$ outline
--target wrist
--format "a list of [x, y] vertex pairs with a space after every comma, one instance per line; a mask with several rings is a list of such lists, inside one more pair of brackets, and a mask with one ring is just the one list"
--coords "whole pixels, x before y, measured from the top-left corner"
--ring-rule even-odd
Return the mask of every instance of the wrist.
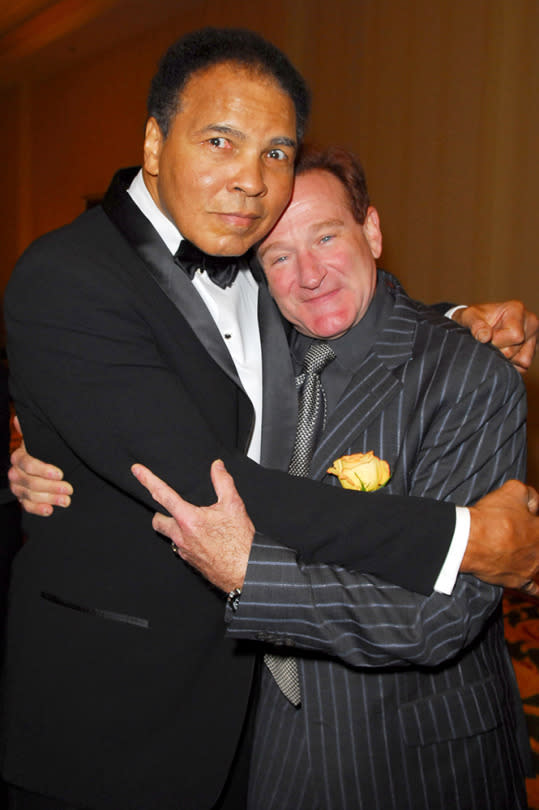
[[445, 317], [449, 318], [460, 324], [461, 322], [461, 315], [456, 313], [462, 313], [462, 310], [468, 309], [468, 305], [455, 305], [447, 310], [445, 313]]
[[229, 607], [233, 613], [237, 613], [242, 592], [242, 588], [236, 587], [230, 591], [227, 595], [226, 599], [227, 607]]
[[462, 560], [460, 571], [463, 573], [469, 573], [481, 578], [485, 571], [485, 563], [489, 561], [493, 556], [493, 550], [489, 550], [488, 544], [485, 544], [485, 537], [489, 537], [485, 532], [485, 526], [482, 519], [482, 512], [477, 507], [469, 506], [470, 524], [468, 542]]

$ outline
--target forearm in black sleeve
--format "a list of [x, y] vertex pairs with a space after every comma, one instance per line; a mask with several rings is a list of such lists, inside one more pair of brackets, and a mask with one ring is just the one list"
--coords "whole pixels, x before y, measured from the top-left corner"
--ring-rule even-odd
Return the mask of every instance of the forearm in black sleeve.
[[[430, 593], [454, 533], [455, 507], [427, 500], [377, 494], [357, 494], [262, 468], [245, 458], [226, 437], [224, 441], [206, 421], [188, 386], [200, 368], [188, 369], [182, 382], [169, 367], [143, 314], [152, 308], [150, 287], [140, 303], [128, 288], [105, 275], [106, 287], [93, 266], [73, 268], [57, 260], [47, 266], [31, 267], [31, 272], [15, 274], [7, 297], [12, 357], [22, 401], [31, 402], [27, 412], [60, 435], [73, 454], [103, 478], [152, 508], [156, 505], [130, 473], [131, 463], [143, 462], [194, 503], [212, 502], [213, 495], [209, 481], [209, 466], [215, 458], [221, 457], [234, 477], [257, 530], [298, 551], [304, 561], [337, 563], [385, 578], [411, 590]], [[25, 406], [20, 407], [24, 429]]]

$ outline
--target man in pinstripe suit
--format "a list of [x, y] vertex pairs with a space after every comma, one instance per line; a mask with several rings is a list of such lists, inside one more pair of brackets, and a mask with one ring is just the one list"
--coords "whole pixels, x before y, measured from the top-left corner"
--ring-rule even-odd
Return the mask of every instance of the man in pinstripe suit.
[[[376, 808], [513, 810], [526, 807], [524, 776], [529, 752], [518, 693], [503, 637], [499, 589], [461, 575], [452, 596], [419, 597], [371, 577], [357, 575], [335, 567], [298, 565], [294, 553], [259, 537], [246, 567], [247, 551], [211, 559], [187, 555], [218, 585], [222, 571], [244, 585], [238, 610], [230, 615], [229, 634], [306, 651], [297, 655], [303, 704], [299, 709], [289, 704], [264, 668], [253, 753], [250, 798], [250, 810]], [[471, 504], [508, 478], [525, 475], [524, 390], [519, 377], [495, 351], [478, 345], [458, 327], [408, 298], [395, 278], [374, 268], [382, 248], [378, 214], [369, 204], [362, 170], [345, 154], [314, 155], [301, 165], [292, 203], [259, 252], [274, 297], [297, 330], [291, 334], [292, 353], [299, 364], [313, 338], [330, 338], [337, 357], [322, 375], [328, 401], [328, 422], [313, 459], [311, 474], [322, 481], [335, 457], [373, 450], [391, 466], [389, 490]], [[221, 507], [229, 508], [234, 522], [237, 506], [225, 473], [213, 470]], [[159, 517], [155, 525], [178, 540], [169, 522]], [[183, 521], [182, 507], [165, 496], [164, 503]]]

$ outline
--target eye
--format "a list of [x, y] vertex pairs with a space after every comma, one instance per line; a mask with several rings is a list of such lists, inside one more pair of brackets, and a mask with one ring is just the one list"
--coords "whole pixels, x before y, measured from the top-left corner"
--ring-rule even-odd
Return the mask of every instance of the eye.
[[228, 144], [227, 139], [223, 137], [216, 137], [209, 138], [208, 142], [211, 146], [217, 149], [225, 149]]
[[270, 150], [267, 154], [270, 159], [275, 160], [283, 161], [288, 159], [288, 154], [284, 150], [275, 148]]
[[335, 235], [331, 234], [325, 234], [327, 235], [322, 236], [320, 240], [320, 243], [325, 244], [333, 240]]
[[265, 270], [273, 267], [277, 265], [282, 264], [289, 258], [288, 254], [282, 254], [284, 255], [279, 255], [275, 257], [266, 257], [261, 261], [262, 265]]

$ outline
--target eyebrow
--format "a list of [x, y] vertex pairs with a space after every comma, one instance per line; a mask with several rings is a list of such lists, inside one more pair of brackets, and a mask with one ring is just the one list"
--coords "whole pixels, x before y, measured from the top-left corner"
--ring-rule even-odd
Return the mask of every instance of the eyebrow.
[[[345, 226], [343, 220], [338, 218], [316, 222], [308, 226], [309, 234], [314, 234], [319, 231], [322, 231], [328, 228], [337, 228]], [[271, 242], [264, 247], [260, 247], [256, 250], [260, 258], [263, 258], [268, 251], [275, 250], [279, 252], [282, 250], [286, 251], [289, 250], [288, 242], [281, 240], [279, 241]]]
[[257, 249], [257, 253], [260, 258], [264, 257], [268, 251], [273, 250], [281, 251], [282, 250], [286, 250], [286, 243], [283, 241], [279, 242], [274, 242], [269, 244], [265, 247], [260, 247]]
[[[215, 132], [224, 135], [230, 135], [240, 140], [244, 141], [247, 137], [245, 133], [230, 126], [222, 124], [213, 123], [208, 125], [202, 129], [197, 134], [201, 135], [206, 133]], [[270, 140], [269, 145], [272, 146], [287, 146], [294, 149], [297, 149], [297, 141], [287, 136], [276, 136]]]

